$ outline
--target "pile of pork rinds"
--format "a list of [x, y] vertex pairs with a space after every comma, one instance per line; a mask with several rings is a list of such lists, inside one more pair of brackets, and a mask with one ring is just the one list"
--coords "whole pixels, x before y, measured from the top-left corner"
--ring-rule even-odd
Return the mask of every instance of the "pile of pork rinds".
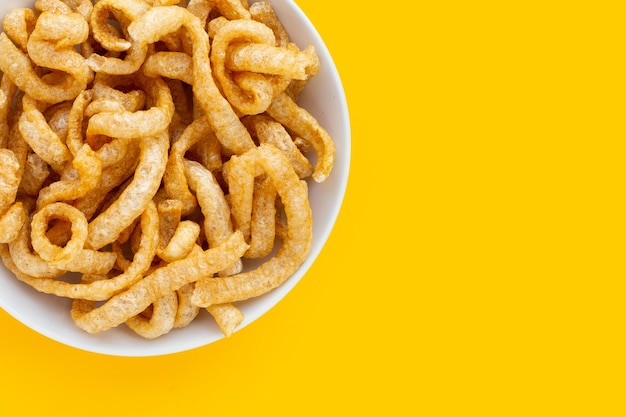
[[225, 335], [229, 335], [243, 322], [243, 314], [234, 303], [261, 295], [281, 285], [304, 263], [312, 243], [312, 220], [306, 181], [324, 182], [333, 167], [335, 148], [332, 140], [315, 118], [297, 103], [298, 95], [321, 65], [312, 45], [302, 50], [292, 42], [268, 1], [224, 0], [38, 0], [33, 9], [14, 9], [3, 18], [0, 40], [0, 255], [5, 266], [19, 279], [38, 291], [72, 299], [71, 316], [78, 327], [89, 333], [99, 333], [123, 324], [149, 340], [188, 325], [205, 308]]

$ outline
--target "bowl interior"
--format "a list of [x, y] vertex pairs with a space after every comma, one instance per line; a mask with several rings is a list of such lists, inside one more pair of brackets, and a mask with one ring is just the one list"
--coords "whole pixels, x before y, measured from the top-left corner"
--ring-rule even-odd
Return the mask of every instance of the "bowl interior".
[[[239, 329], [249, 324], [266, 312], [286, 295], [304, 275], [320, 252], [332, 229], [341, 206], [347, 183], [350, 157], [350, 133], [349, 118], [346, 100], [340, 79], [329, 52], [313, 25], [292, 0], [271, 0], [272, 5], [295, 43], [301, 48], [311, 44], [315, 47], [322, 63], [320, 71], [310, 82], [301, 95], [299, 104], [316, 117], [333, 138], [337, 147], [337, 154], [334, 168], [329, 178], [322, 184], [310, 182], [310, 198], [313, 215], [313, 245], [307, 260], [293, 276], [280, 287], [263, 296], [236, 304], [244, 313], [245, 319]], [[118, 356], [154, 356], [184, 351], [211, 343], [224, 337], [205, 310], [191, 325], [183, 329], [176, 329], [155, 340], [144, 340], [123, 325], [98, 335], [90, 335], [77, 328], [69, 315], [71, 300], [40, 293], [19, 281], [0, 264], [0, 307], [28, 327], [56, 341], [82, 350]], [[4, 0], [0, 5], [0, 17], [13, 7], [33, 7], [34, 0]]]

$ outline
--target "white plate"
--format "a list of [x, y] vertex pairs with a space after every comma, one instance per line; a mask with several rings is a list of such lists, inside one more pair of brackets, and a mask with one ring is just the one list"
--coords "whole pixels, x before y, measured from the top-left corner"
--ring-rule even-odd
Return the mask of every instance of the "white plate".
[[[310, 197], [313, 216], [313, 245], [307, 260], [291, 278], [280, 287], [263, 296], [237, 304], [245, 315], [245, 320], [239, 329], [251, 323], [270, 309], [288, 293], [306, 273], [322, 249], [333, 227], [341, 206], [347, 183], [350, 159], [350, 125], [346, 100], [340, 78], [329, 52], [315, 28], [298, 6], [292, 0], [271, 0], [272, 5], [295, 43], [302, 49], [311, 43], [316, 49], [322, 65], [320, 70], [303, 92], [299, 103], [316, 117], [333, 138], [337, 148], [337, 155], [334, 167], [329, 178], [322, 185], [310, 181]], [[204, 312], [187, 328], [173, 330], [168, 334], [155, 340], [146, 340], [139, 337], [123, 325], [98, 335], [90, 335], [77, 328], [69, 316], [70, 300], [40, 293], [19, 281], [0, 264], [0, 307], [28, 327], [56, 341], [83, 350], [117, 356], [155, 356], [185, 351], [209, 344], [223, 337], [212, 318]], [[0, 6], [0, 16], [15, 7], [32, 7], [34, 0], [3, 0]]]

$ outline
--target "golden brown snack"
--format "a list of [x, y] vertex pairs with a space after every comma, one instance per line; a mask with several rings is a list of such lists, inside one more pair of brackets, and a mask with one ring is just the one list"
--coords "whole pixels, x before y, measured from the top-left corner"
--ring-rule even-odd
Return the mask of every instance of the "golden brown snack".
[[271, 179], [275, 188], [283, 203], [288, 225], [287, 235], [275, 256], [254, 270], [226, 277], [202, 279], [197, 282], [192, 300], [197, 306], [206, 307], [211, 305], [229, 303], [243, 300], [263, 294], [280, 285], [294, 273], [306, 258], [311, 247], [312, 233], [312, 217], [308, 199], [308, 192], [305, 183], [300, 180], [283, 153], [270, 145], [264, 144], [237, 158], [242, 164], [250, 166], [259, 165]]
[[[72, 299], [71, 316], [79, 328], [95, 334], [124, 324], [141, 337], [152, 339], [190, 324], [204, 308], [227, 337], [245, 320], [238, 302], [264, 294], [285, 282], [304, 261], [311, 247], [312, 223], [306, 180], [324, 181], [332, 169], [335, 149], [332, 140], [311, 114], [297, 104], [298, 93], [321, 65], [313, 47], [298, 49], [268, 3], [233, 0], [37, 0], [34, 9], [19, 9], [6, 14], [0, 39], [0, 259], [17, 278], [40, 292]], [[316, 153], [315, 167], [306, 156], [310, 149]], [[80, 274], [80, 281], [65, 278], [67, 272]]]
[[298, 105], [285, 92], [274, 99], [267, 112], [270, 116], [282, 124], [296, 135], [300, 136], [309, 142], [317, 154], [317, 159], [312, 177], [316, 182], [323, 182], [328, 176], [334, 164], [335, 154], [335, 145], [332, 139], [328, 133], [310, 113]]
[[241, 153], [254, 147], [249, 134], [226, 99], [222, 95], [213, 80], [211, 66], [208, 58], [210, 49], [209, 40], [200, 19], [183, 8], [173, 6], [151, 9], [130, 25], [128, 30], [132, 38], [136, 40], [140, 45], [148, 45], [158, 41], [164, 36], [177, 31], [182, 27], [186, 29], [193, 43], [193, 88], [195, 97], [205, 113], [218, 138], [226, 148], [235, 153]]
[[241, 257], [247, 248], [240, 232], [236, 232], [221, 245], [199, 253], [195, 253], [184, 259], [171, 263], [164, 267], [158, 269], [135, 284], [126, 291], [113, 297], [100, 307], [81, 315], [75, 315], [73, 319], [80, 328], [90, 333], [98, 333], [117, 326], [143, 311], [151, 304], [162, 296], [177, 290], [201, 277], [206, 277], [220, 270], [224, 269]]
[[139, 160], [135, 175], [132, 180], [120, 195], [105, 211], [101, 213], [89, 223], [89, 235], [85, 244], [94, 249], [99, 249], [116, 240], [122, 230], [130, 225], [140, 214], [156, 194], [161, 183], [161, 179], [165, 170], [169, 143], [168, 136], [163, 132], [153, 137], [141, 138]]

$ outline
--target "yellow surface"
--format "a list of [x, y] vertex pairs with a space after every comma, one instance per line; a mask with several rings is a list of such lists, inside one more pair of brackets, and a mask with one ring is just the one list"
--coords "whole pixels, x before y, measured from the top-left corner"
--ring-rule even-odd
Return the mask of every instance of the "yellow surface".
[[624, 218], [625, 12], [613, 2], [465, 1], [345, 2], [334, 0], [297, 0], [327, 42], [345, 84], [353, 127], [353, 163], [346, 199], [336, 227], [320, 257], [298, 286], [265, 316], [228, 339], [189, 352], [158, 358], [116, 358], [81, 352], [45, 339], [1, 312], [0, 377], [0, 415], [94, 416], [129, 415], [236, 415], [609, 416], [624, 415], [624, 255], [626, 230]]

